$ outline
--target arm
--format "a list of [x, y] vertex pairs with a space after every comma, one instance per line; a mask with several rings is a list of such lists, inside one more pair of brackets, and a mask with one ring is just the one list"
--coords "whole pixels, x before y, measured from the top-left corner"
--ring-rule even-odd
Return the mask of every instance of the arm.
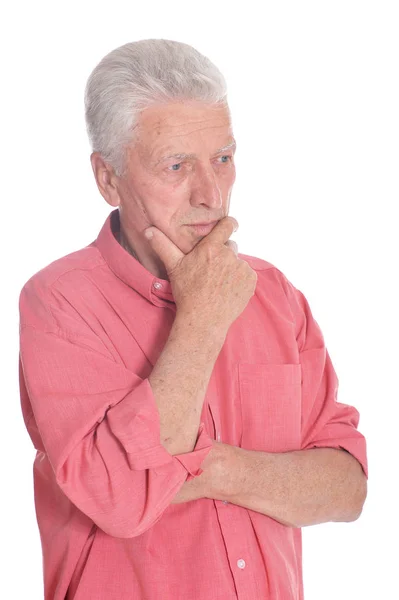
[[160, 417], [161, 444], [173, 455], [191, 451], [195, 445], [204, 398], [215, 362], [223, 345], [226, 333], [214, 327], [210, 336], [206, 327], [200, 327], [195, 324], [199, 320], [181, 314], [178, 310], [169, 337], [161, 354], [148, 379], [152, 389]]
[[204, 473], [194, 481], [184, 484], [172, 503], [186, 502], [197, 499], [201, 493], [205, 497], [226, 501], [258, 512], [273, 518], [286, 526], [301, 527], [331, 521], [353, 521], [360, 516], [366, 495], [367, 481], [360, 464], [355, 458], [345, 451], [329, 448], [281, 453], [268, 453], [246, 450], [224, 444], [218, 444], [218, 449], [209, 454], [204, 465]]
[[366, 495], [366, 478], [361, 466], [355, 458], [345, 451], [329, 448], [324, 448], [275, 454], [244, 450], [228, 446], [225, 450], [231, 455], [231, 468], [226, 469], [224, 478], [220, 481], [223, 490], [220, 498], [269, 516], [286, 525], [293, 527], [300, 527], [332, 521], [354, 521], [360, 516]]
[[225, 500], [268, 515], [284, 524], [298, 527], [328, 521], [348, 521], [356, 519], [360, 515], [367, 492], [367, 463], [365, 439], [357, 429], [359, 414], [354, 407], [337, 402], [338, 380], [329, 355], [326, 349], [320, 328], [313, 318], [308, 304], [304, 296], [285, 280], [287, 294], [296, 326], [300, 360], [302, 371], [302, 441], [300, 451], [280, 453], [266, 453], [251, 449], [246, 450], [222, 444], [216, 445], [203, 465], [204, 473], [193, 485], [185, 484], [175, 498], [174, 502], [195, 500], [199, 493], [211, 498]]
[[186, 502], [203, 497], [226, 501], [250, 509], [268, 516], [287, 526], [300, 527], [331, 521], [353, 521], [359, 517], [366, 497], [367, 483], [365, 475], [358, 461], [346, 451], [328, 448], [282, 453], [268, 453], [246, 450], [224, 444], [217, 444], [218, 448], [211, 451], [203, 465], [204, 472], [200, 477], [184, 484], [172, 503]]
[[[207, 351], [197, 352], [198, 339], [196, 335], [183, 337], [184, 327], [181, 320], [171, 332], [171, 342], [167, 343], [156, 366], [153, 391], [149, 378], [143, 379], [114, 360], [99, 339], [60, 298], [56, 300], [31, 282], [22, 292], [20, 298], [20, 386], [27, 426], [36, 447], [50, 463], [57, 483], [72, 502], [108, 534], [118, 537], [133, 537], [141, 534], [158, 521], [183, 483], [201, 474], [200, 465], [214, 444], [201, 426], [198, 433], [199, 414], [209, 375], [218, 353], [218, 345], [208, 344]], [[184, 443], [178, 443], [179, 420], [184, 417], [191, 419], [191, 430]], [[181, 368], [182, 352], [196, 359], [190, 369]], [[158, 403], [163, 416], [164, 436], [172, 438], [162, 446]], [[176, 402], [179, 389], [180, 405]], [[169, 418], [167, 408], [170, 404]]]

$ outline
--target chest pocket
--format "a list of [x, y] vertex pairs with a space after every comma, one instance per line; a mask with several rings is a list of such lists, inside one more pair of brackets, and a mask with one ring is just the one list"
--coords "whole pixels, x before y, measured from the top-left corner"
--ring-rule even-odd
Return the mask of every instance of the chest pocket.
[[301, 436], [301, 383], [302, 373], [300, 364], [254, 364], [240, 363], [238, 367], [240, 398], [242, 418], [242, 430], [241, 447], [244, 449], [268, 452], [280, 452], [296, 450], [300, 450]]

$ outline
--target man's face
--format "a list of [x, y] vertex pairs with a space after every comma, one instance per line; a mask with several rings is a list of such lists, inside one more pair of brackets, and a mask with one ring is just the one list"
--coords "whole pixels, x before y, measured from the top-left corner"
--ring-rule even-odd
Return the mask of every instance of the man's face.
[[[142, 232], [153, 224], [165, 234], [186, 254], [209, 232], [214, 225], [202, 234], [188, 224], [217, 221], [228, 215], [231, 191], [235, 180], [234, 146], [225, 150], [219, 150], [234, 142], [229, 112], [227, 105], [218, 106], [194, 102], [152, 106], [141, 113], [136, 132], [136, 140], [128, 150], [126, 175], [118, 181], [119, 204], [122, 227], [125, 233], [132, 241], [135, 250], [148, 253], [149, 245]], [[175, 154], [187, 154], [192, 156], [166, 158]]]

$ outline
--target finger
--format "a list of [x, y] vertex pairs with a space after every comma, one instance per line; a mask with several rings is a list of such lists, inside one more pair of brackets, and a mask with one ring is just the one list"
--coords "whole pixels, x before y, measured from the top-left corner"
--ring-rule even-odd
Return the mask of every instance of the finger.
[[224, 244], [228, 247], [232, 249], [236, 256], [238, 256], [238, 248], [237, 243], [233, 240], [229, 240]]
[[[144, 235], [151, 247], [161, 259], [165, 266], [168, 273], [172, 271], [182, 259], [185, 255], [164, 233], [155, 226], [151, 226], [144, 231]], [[148, 236], [152, 233], [152, 237]]]
[[224, 244], [226, 241], [238, 227], [238, 221], [232, 217], [228, 216], [221, 219], [216, 225], [210, 233], [201, 240], [200, 244], [210, 242], [208, 241], [217, 242]]

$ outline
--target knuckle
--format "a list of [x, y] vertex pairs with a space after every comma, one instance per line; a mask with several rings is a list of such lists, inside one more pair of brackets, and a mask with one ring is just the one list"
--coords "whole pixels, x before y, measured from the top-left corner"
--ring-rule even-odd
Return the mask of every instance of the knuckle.
[[216, 242], [210, 240], [208, 243], [203, 246], [205, 250], [205, 255], [209, 258], [214, 258], [220, 251], [220, 244]]
[[228, 240], [225, 245], [226, 247], [230, 249], [236, 254], [238, 249], [236, 241]]
[[230, 216], [228, 218], [230, 223], [233, 225], [235, 231], [238, 227], [238, 222], [234, 217]]

